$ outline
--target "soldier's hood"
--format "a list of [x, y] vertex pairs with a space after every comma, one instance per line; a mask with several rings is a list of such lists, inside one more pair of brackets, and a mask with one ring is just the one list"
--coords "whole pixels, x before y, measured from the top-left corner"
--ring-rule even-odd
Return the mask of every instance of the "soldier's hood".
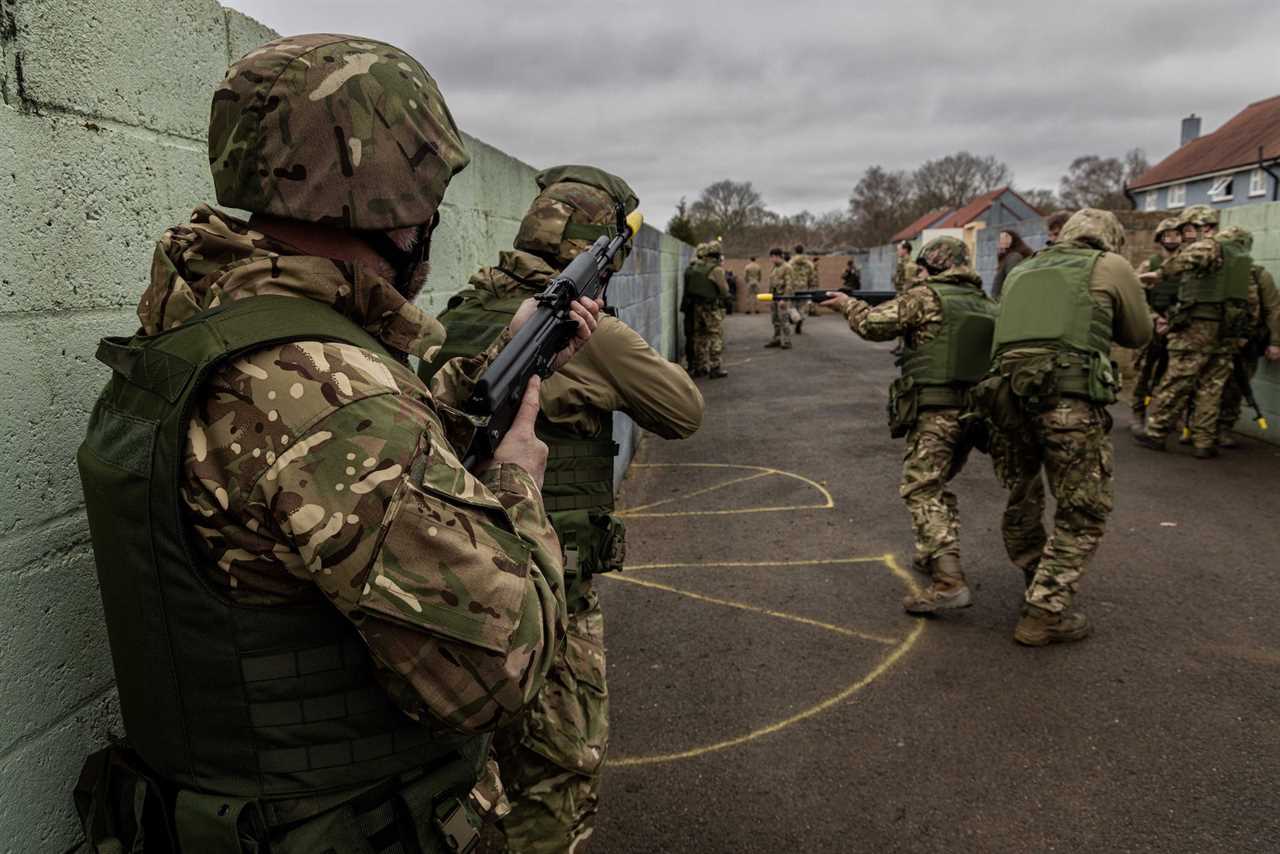
[[521, 291], [541, 291], [558, 270], [540, 257], [521, 250], [507, 250], [499, 253], [499, 263], [494, 267], [483, 268], [471, 277], [469, 285], [477, 290], [499, 296], [506, 296]]
[[136, 309], [143, 333], [150, 336], [177, 326], [199, 313], [231, 300], [260, 295], [282, 295], [309, 299], [329, 305], [393, 350], [422, 357], [445, 341], [445, 330], [437, 320], [405, 299], [392, 284], [362, 264], [311, 256], [250, 228], [247, 223], [213, 207], [200, 206], [193, 212], [190, 223], [168, 229], [157, 243], [152, 263], [151, 280]]

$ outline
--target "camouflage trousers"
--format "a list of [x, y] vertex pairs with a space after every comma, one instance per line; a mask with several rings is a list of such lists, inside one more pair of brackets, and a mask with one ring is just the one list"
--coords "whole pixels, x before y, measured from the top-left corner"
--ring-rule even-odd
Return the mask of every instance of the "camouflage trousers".
[[793, 322], [791, 312], [790, 302], [785, 301], [781, 302], [775, 299], [770, 305], [774, 334], [774, 340], [779, 340], [785, 343], [790, 343]]
[[900, 494], [911, 514], [915, 538], [915, 560], [922, 564], [941, 555], [959, 555], [959, 518], [957, 498], [948, 488], [948, 483], [960, 470], [964, 460], [956, 460], [957, 446], [961, 437], [960, 410], [956, 409], [922, 410], [907, 437], [900, 490]]
[[720, 370], [724, 343], [723, 324], [725, 313], [723, 306], [718, 303], [699, 303], [693, 307], [694, 317], [693, 338], [691, 353], [692, 370]]
[[[1104, 408], [1084, 399], [1061, 398], [1055, 407], [1042, 412], [1028, 414], [1026, 429], [1017, 434], [995, 433], [992, 438], [992, 457], [998, 479], [1010, 490], [1001, 528], [1008, 556], [1022, 570], [1035, 570], [1034, 579], [1025, 595], [1026, 602], [1054, 612], [1068, 608], [1087, 565], [1098, 546], [1113, 506], [1113, 450], [1109, 435], [1112, 420]], [[1052, 536], [1047, 536], [1044, 528], [1045, 488], [1042, 472], [1056, 503]]]
[[518, 725], [499, 733], [495, 742], [502, 779], [512, 810], [499, 824], [508, 852], [515, 854], [560, 854], [574, 850], [590, 836], [598, 807], [600, 779], [608, 744], [608, 696], [605, 678], [604, 623], [597, 595], [585, 582], [587, 607], [570, 615], [566, 643], [548, 675], [545, 685]]
[[1168, 435], [1191, 403], [1191, 414], [1187, 423], [1194, 446], [1201, 448], [1211, 448], [1216, 446], [1223, 391], [1231, 377], [1232, 359], [1231, 354], [1209, 350], [1171, 350], [1167, 370], [1148, 407], [1146, 429], [1150, 436], [1161, 439]]
[[[1233, 429], [1243, 413], [1244, 401], [1244, 393], [1232, 375], [1227, 382], [1222, 395], [1220, 412], [1218, 422], [1218, 436]], [[1258, 370], [1259, 363], [1257, 359], [1245, 359], [1245, 371], [1248, 379], [1251, 383]]]
[[754, 283], [749, 285], [748, 290], [748, 307], [746, 313], [755, 314], [760, 313], [760, 302], [758, 298], [760, 291], [760, 286]]

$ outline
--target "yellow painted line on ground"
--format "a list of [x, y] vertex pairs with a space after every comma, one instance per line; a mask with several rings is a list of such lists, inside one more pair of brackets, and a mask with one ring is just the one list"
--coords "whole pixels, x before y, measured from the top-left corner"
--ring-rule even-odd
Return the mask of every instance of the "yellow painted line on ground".
[[643, 508], [705, 493], [744, 480], [755, 479], [751, 477], [729, 482], [694, 493], [674, 497], [640, 507], [619, 510], [615, 515], [631, 518], [664, 518], [690, 516], [734, 515], [752, 513], [829, 509], [834, 508], [834, 500], [827, 489], [813, 480], [798, 474], [770, 467], [719, 463], [633, 463], [631, 469], [692, 467], [707, 468], [727, 468], [760, 472], [759, 476], [776, 475], [793, 478], [809, 485], [822, 495], [824, 500], [823, 504], [759, 507], [719, 510], [657, 512], [640, 512]]
[[679, 568], [725, 567], [732, 568], [809, 566], [868, 563], [885, 563], [887, 566], [894, 556], [890, 555], [828, 559], [777, 561], [725, 561], [657, 563], [629, 565], [625, 567], [626, 571]]
[[[645, 756], [623, 757], [608, 762], [611, 767], [631, 767], [651, 765], [694, 758], [736, 747], [757, 739], [774, 734], [825, 712], [853, 697], [894, 668], [914, 646], [924, 631], [927, 621], [918, 618], [909, 634], [874, 668], [861, 678], [815, 704], [793, 715], [738, 736], [683, 751]], [[912, 592], [918, 592], [919, 588], [914, 578], [902, 568], [893, 554], [886, 554], [878, 558], [835, 561], [849, 563], [876, 560], [882, 563]], [[659, 586], [649, 582], [643, 582], [623, 576], [600, 576], [647, 586]], [[678, 591], [673, 588], [674, 592], [690, 595], [687, 591]], [[827, 628], [843, 628], [817, 624]], [[707, 598], [695, 594], [691, 594], [696, 598]]]
[[633, 514], [669, 503], [702, 495], [733, 485], [764, 477], [770, 476], [772, 472], [760, 471], [752, 474], [743, 476], [687, 493], [674, 496], [632, 508], [628, 509], [622, 513]]
[[622, 575], [605, 575], [612, 580], [664, 591], [703, 602], [737, 609], [811, 626], [842, 635], [875, 642], [893, 647], [901, 641], [897, 638], [889, 638], [797, 615], [752, 605], [732, 600], [718, 598], [681, 589], [661, 583], [633, 578]]

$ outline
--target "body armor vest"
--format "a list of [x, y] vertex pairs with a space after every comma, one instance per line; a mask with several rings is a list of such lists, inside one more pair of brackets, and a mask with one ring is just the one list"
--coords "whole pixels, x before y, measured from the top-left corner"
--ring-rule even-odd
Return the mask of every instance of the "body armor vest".
[[1090, 288], [1094, 266], [1104, 253], [1097, 250], [1067, 246], [1056, 246], [1036, 254], [1018, 266], [1006, 281], [993, 341], [995, 358], [1018, 348], [1057, 350], [1055, 377], [1057, 390], [1063, 395], [1085, 397], [1100, 403], [1114, 402], [1114, 377], [1110, 357], [1113, 318], [1111, 304], [1101, 305], [1091, 297]]
[[[1162, 278], [1152, 286], [1144, 289], [1145, 297], [1149, 307], [1158, 314], [1164, 315], [1178, 301], [1179, 281]], [[1147, 264], [1149, 272], [1158, 272], [1162, 269], [1165, 259], [1163, 255], [1156, 253], [1149, 257]]]
[[918, 344], [908, 335], [900, 361], [902, 376], [911, 380], [913, 386], [920, 389], [920, 407], [964, 406], [965, 389], [983, 378], [990, 368], [992, 340], [998, 306], [977, 287], [939, 282], [926, 282], [925, 286], [933, 292], [942, 304], [943, 316], [941, 328], [936, 335], [927, 341]]
[[1226, 310], [1239, 310], [1248, 299], [1252, 262], [1250, 256], [1231, 243], [1218, 243], [1225, 263], [1207, 276], [1183, 277], [1179, 282], [1178, 301], [1189, 310], [1191, 319], [1222, 320]]
[[375, 679], [370, 656], [353, 625], [318, 594], [312, 604], [274, 607], [239, 605], [209, 586], [198, 547], [188, 539], [189, 525], [179, 487], [190, 414], [210, 373], [238, 355], [290, 340], [342, 341], [375, 352], [385, 352], [379, 342], [329, 307], [300, 297], [258, 296], [234, 301], [157, 335], [102, 339], [97, 354], [114, 372], [94, 408], [78, 459], [124, 723], [134, 749], [164, 778], [185, 789], [263, 799], [300, 797], [374, 783], [408, 772], [462, 760], [475, 766], [474, 780], [487, 749], [487, 738], [449, 733], [409, 719], [390, 700]]
[[684, 273], [685, 294], [691, 299], [701, 302], [714, 302], [720, 299], [720, 291], [710, 277], [711, 272], [715, 269], [715, 265], [703, 260], [695, 260], [689, 266]]
[[[624, 525], [612, 513], [615, 505], [613, 465], [619, 448], [613, 440], [612, 417], [605, 416], [600, 435], [584, 438], [539, 416], [536, 428], [537, 436], [548, 445], [549, 453], [542, 491], [545, 508], [565, 550], [565, 573], [570, 579], [568, 594], [570, 610], [581, 603], [577, 586], [592, 574], [621, 568], [625, 539]], [[449, 358], [473, 356], [487, 348], [511, 320], [526, 294], [499, 296], [469, 288], [451, 298], [445, 311], [438, 318], [448, 331], [445, 345], [433, 360], [421, 364], [418, 374], [427, 382]]]

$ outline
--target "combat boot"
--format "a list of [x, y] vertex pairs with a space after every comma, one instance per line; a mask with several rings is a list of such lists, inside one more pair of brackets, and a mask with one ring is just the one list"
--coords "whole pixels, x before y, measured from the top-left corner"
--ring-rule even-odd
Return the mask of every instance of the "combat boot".
[[700, 368], [695, 368], [689, 372], [690, 378], [701, 378], [707, 376], [707, 370]]
[[778, 339], [775, 338], [766, 343], [765, 348], [776, 348], [782, 346], [782, 342]]
[[1155, 437], [1146, 432], [1146, 430], [1139, 425], [1135, 424], [1131, 430], [1132, 437], [1137, 445], [1155, 451], [1167, 451], [1166, 442], [1164, 437]]
[[1204, 447], [1196, 446], [1193, 450], [1193, 458], [1205, 460], [1213, 459], [1219, 456], [1218, 448], [1214, 447]]
[[932, 584], [919, 593], [909, 595], [903, 599], [903, 608], [909, 614], [925, 615], [944, 610], [958, 609], [968, 607], [972, 604], [971, 592], [962, 573], [958, 556], [954, 555], [943, 555], [932, 560]]
[[794, 333], [798, 335], [802, 334], [802, 328], [804, 321], [803, 314], [800, 319], [796, 324], [794, 329]]
[[1091, 628], [1088, 618], [1083, 612], [1076, 610], [1052, 612], [1031, 604], [1024, 604], [1020, 619], [1014, 631], [1014, 640], [1022, 645], [1038, 646], [1082, 640], [1089, 635]]
[[1217, 443], [1217, 447], [1220, 449], [1235, 449], [1239, 447], [1239, 443], [1233, 436], [1226, 434], [1220, 437]]
[[780, 343], [781, 349], [792, 349], [792, 344], [788, 341]]
[[722, 368], [718, 367], [710, 370], [708, 375], [710, 379], [724, 378], [728, 376], [728, 372]]

